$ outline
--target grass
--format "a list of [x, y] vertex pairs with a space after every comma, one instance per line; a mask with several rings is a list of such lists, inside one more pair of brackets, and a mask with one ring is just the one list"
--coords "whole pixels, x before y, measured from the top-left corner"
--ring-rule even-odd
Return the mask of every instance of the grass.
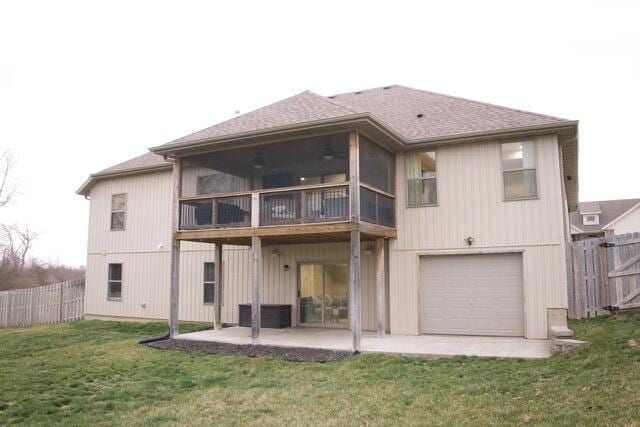
[[[40, 328], [0, 330], [0, 424], [140, 425], [171, 424], [179, 425], [224, 424], [359, 424], [550, 424], [573, 425], [595, 424], [640, 425], [640, 346], [640, 314], [603, 319], [573, 322], [571, 326], [579, 338], [590, 342], [588, 346], [571, 355], [558, 355], [546, 360], [505, 360], [461, 357], [435, 360], [377, 355], [363, 355], [343, 361], [325, 364], [295, 363], [278, 360], [159, 351], [135, 344], [137, 339], [164, 332], [164, 325], [82, 321]], [[182, 325], [182, 329], [194, 329], [198, 325]]]

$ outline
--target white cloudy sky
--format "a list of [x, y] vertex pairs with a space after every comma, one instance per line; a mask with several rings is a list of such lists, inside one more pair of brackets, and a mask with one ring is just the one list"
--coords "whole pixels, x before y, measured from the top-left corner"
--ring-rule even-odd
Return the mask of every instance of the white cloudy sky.
[[376, 1], [269, 2], [61, 1], [4, 0], [0, 5], [0, 150], [11, 147], [18, 162], [16, 177], [21, 182], [21, 195], [11, 207], [1, 210], [1, 222], [25, 222], [42, 232], [34, 252], [37, 256], [74, 265], [84, 265], [87, 233], [88, 201], [73, 193], [89, 174], [142, 153], [148, 148], [231, 117], [236, 109], [245, 112], [307, 89], [326, 95], [395, 83], [580, 120], [580, 200], [640, 197], [639, 139], [637, 129], [640, 93], [640, 6], [634, 1], [532, 1], [528, 3], [510, 1], [428, 2]]

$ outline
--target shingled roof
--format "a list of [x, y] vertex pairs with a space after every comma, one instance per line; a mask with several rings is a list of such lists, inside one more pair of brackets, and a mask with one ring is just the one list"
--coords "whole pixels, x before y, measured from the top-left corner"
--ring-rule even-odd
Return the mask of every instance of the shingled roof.
[[[603, 228], [640, 203], [640, 199], [620, 199], [618, 200], [610, 200], [594, 202], [580, 202], [577, 210], [570, 213], [570, 224], [576, 228], [586, 233], [601, 232]], [[582, 215], [589, 213], [596, 213], [594, 210], [595, 206], [599, 206], [599, 224], [595, 225], [583, 225], [583, 220]]]
[[398, 85], [384, 87], [326, 97], [307, 91], [259, 109], [234, 118], [172, 141], [165, 145], [182, 144], [286, 126], [359, 114], [370, 114], [401, 136], [409, 143], [429, 139], [482, 132], [490, 132], [544, 125], [559, 124], [570, 121], [564, 119], [416, 89]]
[[[394, 85], [326, 97], [307, 91], [193, 133], [152, 149], [161, 152], [163, 148], [175, 146], [188, 146], [193, 143], [223, 140], [280, 128], [355, 117], [369, 117], [384, 126], [406, 144], [418, 143], [422, 141], [459, 136], [496, 133], [505, 131], [576, 123], [564, 119], [416, 89], [398, 85]], [[116, 174], [152, 170], [169, 166], [159, 154], [147, 153], [105, 169], [91, 176], [78, 192], [82, 194], [87, 192], [95, 179]]]

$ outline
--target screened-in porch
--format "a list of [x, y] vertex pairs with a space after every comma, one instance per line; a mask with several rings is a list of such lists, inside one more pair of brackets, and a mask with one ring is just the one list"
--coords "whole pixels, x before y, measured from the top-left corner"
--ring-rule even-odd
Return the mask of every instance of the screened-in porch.
[[[301, 140], [206, 153], [182, 158], [182, 167], [179, 229], [181, 231], [345, 222], [351, 221], [350, 180], [350, 152], [347, 134], [333, 134]], [[358, 153], [359, 169], [359, 191], [360, 219], [366, 222], [387, 227], [395, 227], [394, 155], [361, 136]]]

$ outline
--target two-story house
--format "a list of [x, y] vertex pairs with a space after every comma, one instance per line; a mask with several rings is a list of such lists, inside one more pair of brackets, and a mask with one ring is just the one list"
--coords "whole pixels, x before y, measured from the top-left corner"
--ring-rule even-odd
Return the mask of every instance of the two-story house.
[[578, 204], [577, 122], [404, 87], [391, 86], [325, 97], [307, 91], [163, 145], [151, 148], [151, 152], [92, 175], [77, 192], [90, 198], [90, 208], [85, 317], [119, 319], [169, 319], [171, 334], [176, 335], [178, 320], [214, 322], [216, 326], [239, 323], [239, 304], [251, 304], [251, 337], [258, 338], [263, 304], [291, 304], [291, 325], [351, 329], [354, 349], [359, 350], [361, 330], [404, 335], [433, 334], [485, 335], [547, 338], [547, 309], [567, 307], [565, 245], [570, 239], [568, 209]]

